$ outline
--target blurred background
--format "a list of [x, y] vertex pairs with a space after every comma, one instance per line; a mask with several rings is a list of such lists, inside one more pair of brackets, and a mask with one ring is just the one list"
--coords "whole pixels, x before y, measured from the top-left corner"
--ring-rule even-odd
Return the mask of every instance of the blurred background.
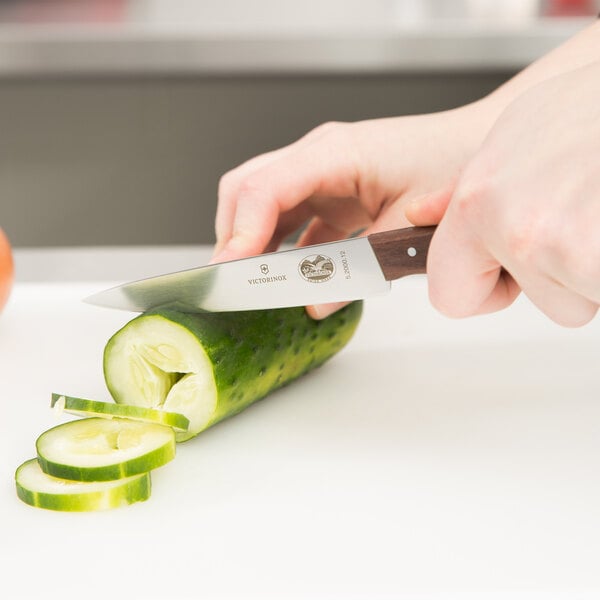
[[287, 144], [325, 120], [345, 121], [442, 110], [479, 99], [531, 62], [591, 22], [600, 8], [596, 0], [251, 0], [70, 0], [54, 1], [0, 0], [0, 223], [16, 247], [195, 244], [212, 244], [217, 184], [221, 174], [254, 155]]

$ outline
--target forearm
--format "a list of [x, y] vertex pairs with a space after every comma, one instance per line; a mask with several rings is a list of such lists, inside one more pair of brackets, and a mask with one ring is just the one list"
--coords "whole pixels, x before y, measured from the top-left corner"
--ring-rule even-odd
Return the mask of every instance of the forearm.
[[531, 64], [489, 95], [475, 104], [479, 106], [483, 118], [491, 127], [498, 116], [510, 103], [528, 89], [541, 82], [600, 60], [600, 18], [553, 50]]

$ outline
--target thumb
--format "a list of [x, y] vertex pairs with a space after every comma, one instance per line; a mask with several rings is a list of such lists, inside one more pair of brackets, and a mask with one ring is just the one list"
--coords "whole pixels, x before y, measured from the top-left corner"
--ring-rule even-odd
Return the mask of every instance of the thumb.
[[[404, 216], [415, 226], [437, 225], [441, 220], [447, 208], [455, 186], [454, 182], [453, 184], [429, 194], [425, 194], [414, 199], [404, 210]], [[361, 234], [366, 236], [370, 234], [401, 226], [402, 219], [400, 204], [396, 203], [384, 213], [368, 228]], [[340, 309], [348, 303], [339, 303], [307, 306], [307, 312], [313, 319], [323, 319]]]
[[422, 195], [416, 198], [405, 207], [405, 217], [415, 226], [427, 226], [439, 224], [445, 214], [454, 190], [455, 184], [453, 184], [427, 194]]

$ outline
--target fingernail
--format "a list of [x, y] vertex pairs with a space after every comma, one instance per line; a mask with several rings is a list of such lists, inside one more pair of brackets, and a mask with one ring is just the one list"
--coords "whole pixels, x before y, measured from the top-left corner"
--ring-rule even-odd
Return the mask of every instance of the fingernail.
[[244, 257], [248, 255], [248, 253], [241, 243], [239, 238], [232, 237], [224, 245], [223, 243], [215, 245], [212, 258], [211, 258], [210, 263], [224, 262]]
[[231, 243], [230, 243], [220, 247], [216, 245], [212, 256], [209, 262], [209, 264], [224, 262], [235, 258], [239, 258], [238, 253], [231, 249]]
[[421, 205], [423, 201], [423, 197], [416, 197], [411, 200], [406, 204], [405, 208], [405, 212], [409, 212], [414, 210], [418, 210], [418, 209]]

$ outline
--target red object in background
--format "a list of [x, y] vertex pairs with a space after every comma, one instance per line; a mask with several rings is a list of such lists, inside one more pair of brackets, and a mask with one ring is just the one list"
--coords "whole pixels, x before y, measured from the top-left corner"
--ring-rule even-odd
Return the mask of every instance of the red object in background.
[[543, 12], [544, 16], [568, 17], [577, 16], [588, 16], [597, 14], [599, 10], [599, 2], [596, 0], [545, 0]]
[[0, 7], [3, 20], [8, 22], [29, 23], [110, 23], [121, 22], [124, 17], [129, 0], [13, 0]]
[[8, 300], [13, 283], [14, 275], [14, 266], [10, 244], [8, 239], [1, 228], [0, 231], [0, 312]]

